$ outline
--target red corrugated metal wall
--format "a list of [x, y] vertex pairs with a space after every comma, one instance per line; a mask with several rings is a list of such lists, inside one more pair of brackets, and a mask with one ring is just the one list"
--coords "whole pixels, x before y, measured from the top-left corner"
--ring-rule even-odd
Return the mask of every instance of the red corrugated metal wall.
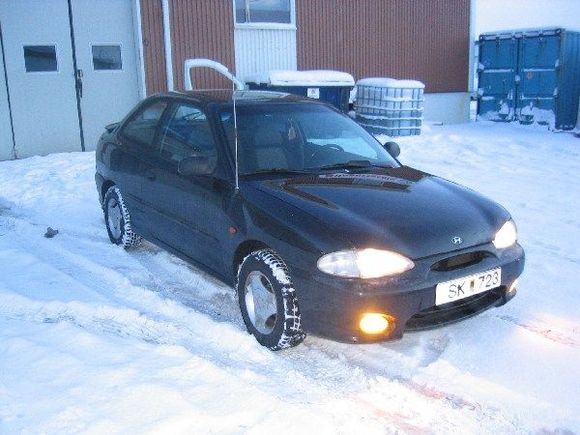
[[[350, 72], [357, 78], [376, 76], [418, 79], [426, 83], [428, 92], [445, 92], [466, 91], [468, 84], [469, 22], [470, 0], [296, 0], [298, 69], [334, 69]], [[170, 0], [173, 50], [174, 79], [176, 89], [183, 89], [183, 60], [193, 57], [205, 57], [223, 63], [231, 70], [235, 70], [234, 43], [233, 0]], [[161, 0], [141, 0], [147, 94], [166, 90]], [[194, 71], [192, 76], [195, 88], [222, 88], [232, 86], [214, 71], [205, 69]]]
[[[184, 90], [183, 64], [187, 58], [208, 58], [219, 62], [234, 70], [234, 39], [233, 7], [232, 0], [170, 0], [170, 14], [175, 90]], [[160, 0], [141, 0], [142, 8], [142, 21], [145, 57], [147, 93], [152, 94], [166, 89], [164, 54], [162, 9]], [[193, 69], [192, 76], [194, 87], [202, 89], [231, 87], [231, 83], [209, 68]]]
[[[171, 0], [171, 14], [172, 29], [174, 72], [176, 89], [183, 89], [183, 65], [185, 60], [189, 58], [206, 58], [220, 62], [230, 69], [234, 71], [234, 21], [232, 0]], [[231, 87], [231, 83], [218, 74], [209, 69], [205, 68], [192, 71], [192, 78], [195, 88], [226, 88]]]
[[166, 79], [164, 58], [165, 54], [163, 39], [163, 25], [161, 3], [159, 0], [141, 0], [141, 9], [144, 57], [145, 71], [145, 79], [147, 94], [149, 95], [166, 90]]
[[350, 72], [357, 78], [380, 76], [417, 79], [425, 82], [427, 92], [443, 92], [466, 91], [468, 86], [469, 30], [470, 0], [296, 0], [298, 69], [334, 69]]

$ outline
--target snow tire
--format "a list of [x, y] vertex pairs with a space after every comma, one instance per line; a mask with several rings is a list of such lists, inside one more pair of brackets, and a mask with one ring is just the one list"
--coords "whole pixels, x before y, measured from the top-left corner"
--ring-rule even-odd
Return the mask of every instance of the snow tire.
[[[296, 346], [302, 342], [306, 336], [302, 329], [300, 312], [296, 292], [287, 267], [282, 259], [274, 251], [267, 249], [261, 249], [253, 252], [243, 259], [238, 270], [236, 286], [242, 317], [249, 333], [253, 335], [260, 344], [274, 351], [280, 350]], [[276, 301], [276, 318], [271, 333], [261, 333], [253, 323], [248, 312], [246, 297], [246, 282], [249, 275], [254, 272], [258, 272], [264, 275], [271, 285]]]
[[[134, 232], [132, 228], [130, 215], [122, 196], [121, 192], [118, 187], [113, 185], [107, 191], [104, 196], [103, 203], [103, 209], [107, 231], [111, 242], [127, 249], [138, 245], [142, 241], [141, 237]], [[119, 217], [118, 228], [114, 228], [110, 214], [115, 207], [118, 207]]]

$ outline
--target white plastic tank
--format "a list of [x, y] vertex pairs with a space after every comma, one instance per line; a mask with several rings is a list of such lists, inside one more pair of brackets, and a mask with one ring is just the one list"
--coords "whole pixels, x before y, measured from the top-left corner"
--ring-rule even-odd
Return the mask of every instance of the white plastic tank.
[[423, 114], [424, 90], [425, 86], [422, 82], [414, 80], [399, 80], [391, 78], [367, 78], [359, 80], [356, 84], [357, 94], [355, 102], [355, 120], [372, 133], [381, 133], [390, 136], [398, 136], [417, 135], [421, 133]]

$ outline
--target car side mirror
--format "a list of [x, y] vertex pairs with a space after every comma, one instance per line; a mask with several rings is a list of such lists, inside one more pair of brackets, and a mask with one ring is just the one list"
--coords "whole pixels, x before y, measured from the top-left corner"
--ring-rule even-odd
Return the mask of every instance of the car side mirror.
[[398, 144], [398, 143], [390, 141], [391, 142], [387, 142], [383, 145], [386, 150], [392, 157], [397, 158], [400, 154], [400, 148]]
[[183, 158], [178, 164], [178, 173], [185, 176], [202, 175], [207, 175], [212, 173], [213, 171], [212, 159], [206, 156], [198, 155], [194, 155], [189, 157]]

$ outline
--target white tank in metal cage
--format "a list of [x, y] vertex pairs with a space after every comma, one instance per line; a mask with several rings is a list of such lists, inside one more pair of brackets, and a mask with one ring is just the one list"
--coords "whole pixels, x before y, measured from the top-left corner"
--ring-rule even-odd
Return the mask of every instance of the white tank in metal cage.
[[398, 80], [390, 78], [366, 78], [358, 81], [356, 85], [357, 93], [355, 103], [355, 113], [357, 122], [370, 132], [384, 134], [391, 136], [420, 135], [423, 117], [424, 84], [414, 80]]

